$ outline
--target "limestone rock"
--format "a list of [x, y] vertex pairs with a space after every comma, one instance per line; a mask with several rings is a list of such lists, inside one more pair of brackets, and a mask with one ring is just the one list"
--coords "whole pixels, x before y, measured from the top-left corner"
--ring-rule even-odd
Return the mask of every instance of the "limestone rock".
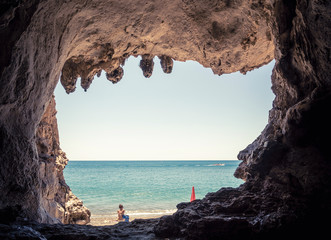
[[122, 78], [124, 74], [124, 71], [122, 67], [119, 67], [109, 73], [106, 73], [106, 76], [108, 80], [115, 84], [116, 83], [118, 83]]
[[[194, 60], [200, 62], [203, 66], [211, 68], [215, 74], [220, 74], [238, 71], [244, 73], [269, 62], [273, 59], [274, 49], [271, 30], [269, 24], [272, 12], [272, 6], [265, 1], [261, 3], [241, 1], [222, 1], [212, 0], [207, 4], [203, 1], [166, 1], [146, 2], [146, 4], [137, 4], [133, 1], [126, 1], [119, 4], [115, 1], [91, 3], [86, 6], [73, 2], [71, 3], [72, 9], [60, 6], [54, 6], [59, 16], [62, 14], [71, 20], [66, 24], [61, 25], [61, 50], [67, 53], [62, 70], [61, 81], [67, 93], [74, 92], [78, 76], [82, 79], [82, 87], [87, 90], [92, 81], [95, 74], [101, 70], [105, 70], [110, 81], [117, 82], [121, 79], [123, 69], [118, 69], [120, 61], [131, 56], [142, 56], [141, 67], [145, 77], [150, 77], [152, 73], [154, 64], [152, 60], [153, 56], [160, 56], [161, 66], [165, 73], [170, 73], [173, 67], [172, 59], [179, 61]], [[79, 13], [70, 12], [76, 7]], [[89, 17], [99, 15], [96, 19]]]
[[84, 225], [90, 222], [90, 218], [91, 214], [89, 210], [85, 207], [83, 206], [83, 202], [80, 200], [70, 191], [69, 194], [69, 198], [67, 202], [65, 204], [66, 213], [65, 214], [65, 223], [76, 224]]
[[171, 73], [173, 68], [173, 61], [170, 57], [166, 56], [165, 57], [164, 55], [159, 57], [161, 65], [162, 68], [164, 73]]
[[154, 62], [153, 60], [154, 56], [150, 55], [144, 55], [143, 54], [142, 59], [140, 62], [140, 67], [142, 70], [143, 71], [143, 75], [147, 78], [151, 77], [154, 67]]
[[63, 171], [68, 161], [66, 154], [62, 151], [60, 147], [58, 129], [56, 115], [55, 100], [53, 95], [42, 118], [38, 126], [36, 136], [36, 143], [39, 155], [40, 165], [40, 175], [42, 200], [41, 204], [42, 204], [47, 213], [47, 222], [62, 223], [77, 223], [78, 221], [82, 224], [87, 224], [90, 220], [90, 212], [83, 204], [71, 191], [69, 187], [66, 183], [63, 175]]

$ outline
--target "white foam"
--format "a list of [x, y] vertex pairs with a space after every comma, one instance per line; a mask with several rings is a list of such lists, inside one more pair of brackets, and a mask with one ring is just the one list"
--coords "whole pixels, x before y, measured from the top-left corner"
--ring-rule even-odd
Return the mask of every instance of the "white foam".
[[[140, 210], [134, 211], [127, 211], [126, 209], [126, 214], [130, 216], [143, 216], [166, 215], [170, 215], [176, 212], [177, 209], [169, 209], [163, 210], [160, 209], [156, 210], [152, 210], [148, 211], [143, 210], [139, 211]], [[93, 214], [92, 212], [92, 217], [95, 218], [103, 218], [107, 216], [110, 217], [117, 217], [117, 214]]]
[[146, 212], [134, 211], [127, 211], [127, 214], [132, 216], [149, 215], [163, 215], [172, 214], [177, 211], [175, 210], [177, 209], [174, 209], [170, 210], [154, 210], [150, 212]]

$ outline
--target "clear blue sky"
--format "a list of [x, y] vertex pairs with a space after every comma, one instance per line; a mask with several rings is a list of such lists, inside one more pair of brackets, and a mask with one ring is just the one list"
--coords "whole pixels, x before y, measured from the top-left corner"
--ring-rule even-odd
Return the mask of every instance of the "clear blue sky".
[[154, 71], [151, 78], [145, 79], [139, 66], [140, 58], [131, 57], [124, 65], [124, 77], [119, 83], [113, 84], [107, 80], [104, 71], [100, 78], [95, 77], [93, 82], [87, 92], [82, 89], [78, 80], [75, 93], [67, 95], [59, 82], [55, 92], [58, 113], [57, 114], [61, 147], [70, 160], [237, 160], [237, 154], [255, 139], [266, 126], [274, 95], [271, 90], [271, 72], [275, 62], [243, 75], [239, 73], [227, 74], [220, 76], [214, 75], [211, 71], [192, 61], [174, 63], [173, 73], [169, 74], [162, 73], [158, 57], [154, 59]]

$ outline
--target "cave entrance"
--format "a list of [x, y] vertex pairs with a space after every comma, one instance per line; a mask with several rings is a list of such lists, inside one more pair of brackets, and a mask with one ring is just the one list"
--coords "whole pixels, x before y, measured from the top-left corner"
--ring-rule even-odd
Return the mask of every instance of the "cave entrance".
[[257, 137], [267, 124], [267, 118], [274, 96], [271, 90], [270, 77], [274, 62], [246, 74], [235, 73], [218, 76], [195, 61], [175, 62], [172, 74], [164, 74], [159, 66], [155, 64], [153, 75], [146, 80], [139, 67], [140, 58], [130, 57], [124, 65], [125, 73], [121, 81], [113, 85], [104, 74], [94, 80], [87, 92], [78, 87], [75, 93], [67, 95], [59, 83], [55, 91], [58, 113], [57, 117], [60, 135], [61, 148], [66, 152], [70, 161], [64, 172], [67, 183], [73, 191], [92, 212], [91, 223], [101, 225], [110, 223], [109, 218], [114, 219], [118, 205], [122, 203], [132, 217], [146, 217], [172, 213], [177, 203], [190, 200], [191, 187], [195, 185], [197, 198], [203, 198], [206, 193], [216, 191], [222, 187], [238, 187], [243, 181], [233, 177], [233, 173], [239, 163], [236, 159], [236, 155]]

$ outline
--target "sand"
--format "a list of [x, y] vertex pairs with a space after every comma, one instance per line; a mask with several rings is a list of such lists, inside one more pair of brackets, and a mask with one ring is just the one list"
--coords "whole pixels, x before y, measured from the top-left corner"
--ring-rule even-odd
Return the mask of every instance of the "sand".
[[[93, 215], [92, 214], [90, 223], [87, 225], [98, 226], [116, 225], [119, 221], [117, 221], [117, 215]], [[163, 216], [169, 215], [171, 214], [156, 214], [140, 215], [136, 215], [130, 216], [130, 214], [129, 213], [130, 222], [136, 219], [148, 219], [159, 218]]]

